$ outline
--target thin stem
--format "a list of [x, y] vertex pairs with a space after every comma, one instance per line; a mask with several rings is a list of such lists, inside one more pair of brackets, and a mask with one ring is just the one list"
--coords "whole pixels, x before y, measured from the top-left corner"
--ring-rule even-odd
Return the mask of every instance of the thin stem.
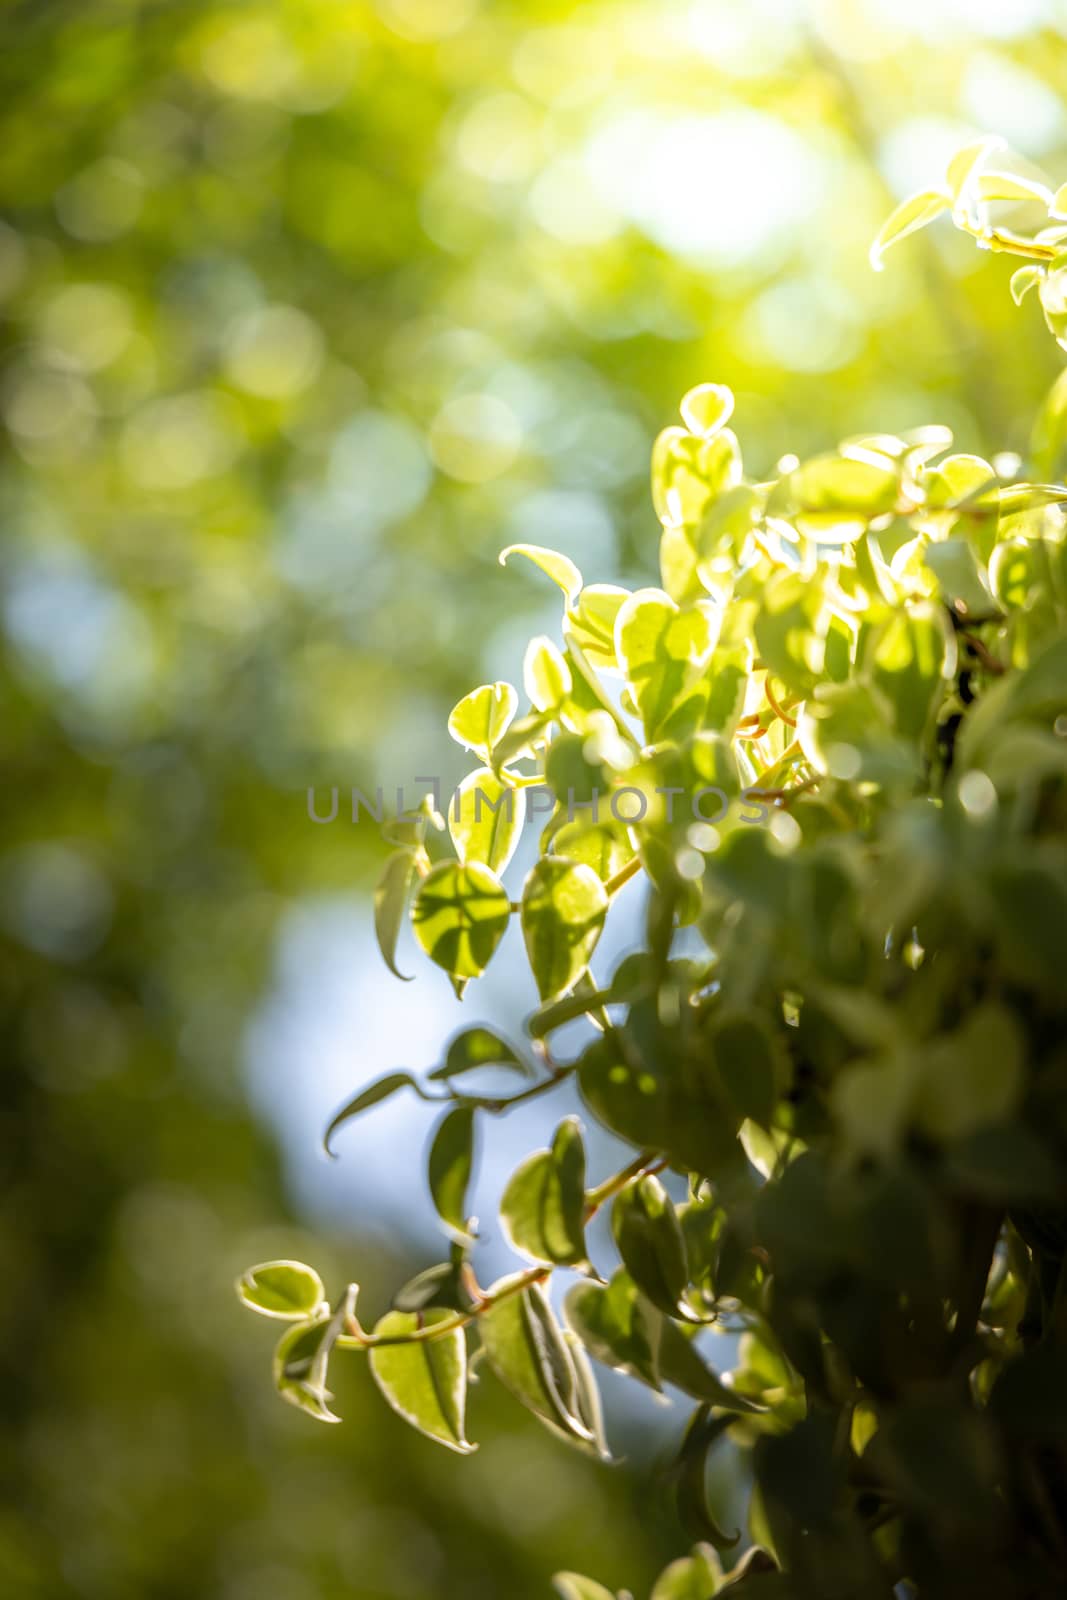
[[588, 1221], [605, 1202], [617, 1193], [636, 1177], [650, 1170], [662, 1170], [665, 1163], [658, 1159], [658, 1152], [646, 1148], [623, 1169], [586, 1194], [585, 1209], [585, 1220]]
[[642, 864], [639, 856], [635, 855], [627, 864], [605, 882], [605, 891], [610, 898], [641, 870]]
[[[405, 1335], [378, 1335], [363, 1329], [353, 1311], [348, 1311], [344, 1319], [345, 1332], [337, 1338], [338, 1348], [372, 1348], [434, 1341], [470, 1325], [480, 1316], [509, 1297], [546, 1281], [554, 1270], [547, 1265], [528, 1269], [508, 1280], [495, 1293], [478, 1290], [475, 1303], [468, 1311], [457, 1311], [447, 1319], [417, 1328]], [[584, 1220], [588, 1221], [604, 1203], [641, 1173], [661, 1171], [667, 1163], [653, 1150], [645, 1150], [623, 1169], [586, 1194]], [[346, 1296], [353, 1297], [353, 1286], [349, 1285]]]
[[771, 687], [771, 674], [767, 673], [764, 680], [764, 692], [768, 701], [776, 715], [791, 728], [796, 728], [796, 719], [789, 715], [788, 709], [780, 704], [774, 694]]

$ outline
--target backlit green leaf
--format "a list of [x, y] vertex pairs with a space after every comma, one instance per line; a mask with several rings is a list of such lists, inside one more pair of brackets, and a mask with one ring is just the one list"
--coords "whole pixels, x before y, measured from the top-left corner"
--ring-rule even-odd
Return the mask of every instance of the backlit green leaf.
[[572, 684], [571, 672], [558, 647], [547, 636], [538, 636], [531, 640], [526, 649], [523, 668], [523, 680], [527, 695], [536, 710], [546, 712], [557, 710], [571, 690]]
[[[391, 1407], [417, 1430], [458, 1453], [466, 1454], [477, 1448], [465, 1439], [465, 1414], [467, 1370], [466, 1344], [463, 1329], [455, 1328], [434, 1338], [372, 1346], [368, 1358], [373, 1378]], [[401, 1340], [422, 1328], [453, 1322], [455, 1314], [445, 1309], [430, 1308], [420, 1313], [391, 1311], [375, 1325], [374, 1337]]]
[[489, 763], [494, 748], [506, 732], [514, 717], [518, 706], [518, 697], [514, 688], [504, 681], [481, 686], [466, 696], [455, 706], [448, 719], [448, 731], [459, 744], [471, 750], [484, 762]]
[[594, 1454], [600, 1453], [593, 1429], [580, 1416], [577, 1378], [573, 1360], [544, 1291], [536, 1284], [511, 1291], [509, 1280], [503, 1280], [488, 1291], [496, 1303], [478, 1318], [478, 1328], [489, 1365], [506, 1388], [550, 1430]]
[[705, 383], [697, 386], [687, 392], [680, 404], [682, 418], [690, 432], [705, 439], [710, 439], [729, 421], [734, 409], [734, 395], [727, 386], [710, 383]]
[[387, 1074], [374, 1081], [342, 1106], [331, 1120], [323, 1136], [323, 1143], [327, 1154], [333, 1154], [330, 1147], [333, 1135], [343, 1124], [402, 1089], [411, 1088], [421, 1094], [417, 1081], [410, 1073], [401, 1071]]
[[480, 1068], [503, 1067], [530, 1077], [532, 1070], [507, 1042], [491, 1029], [480, 1026], [460, 1031], [449, 1043], [444, 1062], [427, 1074], [430, 1081], [447, 1080]]
[[505, 1188], [500, 1207], [501, 1220], [506, 1236], [516, 1250], [534, 1260], [561, 1265], [576, 1265], [586, 1262], [584, 1234], [585, 1154], [579, 1119], [570, 1116], [559, 1125], [549, 1148], [531, 1154], [516, 1170]]
[[685, 1243], [670, 1197], [657, 1177], [648, 1173], [625, 1188], [615, 1199], [612, 1210], [612, 1231], [622, 1262], [637, 1286], [655, 1306], [670, 1316], [678, 1315], [688, 1277]]
[[502, 551], [499, 560], [504, 566], [511, 555], [521, 555], [530, 561], [554, 581], [563, 592], [569, 605], [574, 605], [582, 588], [582, 577], [580, 571], [568, 557], [549, 548], [528, 544], [514, 544]]
[[937, 191], [923, 191], [908, 198], [897, 207], [883, 225], [870, 248], [870, 262], [875, 271], [881, 270], [885, 251], [912, 233], [924, 227], [951, 209], [952, 201], [950, 196]]
[[236, 1282], [238, 1297], [250, 1308], [266, 1316], [289, 1320], [304, 1319], [315, 1316], [326, 1305], [324, 1288], [318, 1274], [302, 1263], [280, 1259], [248, 1268]]
[[408, 849], [400, 849], [389, 857], [374, 891], [374, 924], [378, 945], [386, 964], [393, 975], [404, 981], [410, 981], [410, 975], [403, 975], [395, 965], [396, 949], [401, 928], [403, 924], [412, 888], [417, 876], [414, 852]]
[[523, 790], [505, 782], [489, 767], [482, 767], [466, 777], [457, 788], [448, 806], [448, 829], [460, 862], [484, 864], [498, 875], [504, 872], [517, 847], [525, 818], [526, 798]]
[[467, 1225], [467, 1191], [472, 1172], [474, 1157], [475, 1109], [469, 1106], [459, 1106], [447, 1113], [437, 1127], [428, 1156], [428, 1182], [436, 1210], [451, 1234], [465, 1241], [471, 1237]]
[[590, 867], [563, 858], [545, 857], [531, 871], [524, 886], [521, 913], [523, 931], [529, 962], [542, 999], [548, 1000], [571, 988], [587, 967], [603, 927], [609, 902], [603, 884]]
[[506, 930], [510, 913], [510, 901], [497, 876], [483, 863], [456, 864], [445, 862], [435, 867], [421, 883], [413, 909], [413, 926], [417, 941], [434, 962], [458, 979], [478, 977], [488, 964]]

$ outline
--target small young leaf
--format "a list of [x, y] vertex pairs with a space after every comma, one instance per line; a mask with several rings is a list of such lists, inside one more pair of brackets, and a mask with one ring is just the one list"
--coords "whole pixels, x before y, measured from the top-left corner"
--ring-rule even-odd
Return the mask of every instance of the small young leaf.
[[690, 432], [707, 440], [713, 438], [729, 420], [733, 413], [735, 404], [733, 392], [726, 386], [706, 382], [688, 391], [681, 401], [680, 409], [683, 420]]
[[491, 768], [483, 767], [468, 775], [458, 787], [448, 807], [448, 828], [459, 860], [464, 863], [481, 862], [498, 875], [504, 872], [518, 845], [525, 815], [525, 791], [503, 781]]
[[[464, 1427], [467, 1375], [466, 1340], [461, 1327], [432, 1338], [372, 1346], [369, 1352], [370, 1369], [377, 1385], [392, 1408], [416, 1429], [457, 1452], [465, 1455], [478, 1447], [465, 1440]], [[375, 1338], [395, 1338], [401, 1341], [419, 1329], [454, 1320], [454, 1314], [444, 1309], [429, 1309], [421, 1313], [389, 1311], [374, 1328]]]
[[688, 1278], [685, 1242], [671, 1199], [658, 1177], [648, 1174], [634, 1181], [616, 1197], [612, 1210], [612, 1232], [623, 1264], [638, 1287], [656, 1307], [670, 1316], [677, 1316]]
[[445, 1115], [438, 1126], [431, 1145], [428, 1160], [428, 1181], [435, 1208], [451, 1234], [466, 1242], [473, 1238], [467, 1228], [466, 1198], [474, 1161], [475, 1109], [470, 1106], [458, 1106]]
[[413, 927], [418, 942], [433, 961], [457, 979], [478, 977], [488, 964], [506, 930], [510, 914], [510, 901], [497, 876], [481, 862], [461, 865], [445, 861], [433, 869], [421, 883], [413, 909]]
[[495, 746], [507, 730], [515, 715], [519, 699], [514, 688], [506, 682], [496, 682], [476, 688], [455, 706], [448, 720], [448, 731], [457, 743], [472, 750], [478, 757], [488, 764]]
[[1059, 187], [1053, 196], [1049, 206], [1050, 215], [1060, 218], [1067, 218], [1067, 183]]
[[522, 927], [530, 965], [542, 1000], [552, 999], [571, 988], [586, 969], [602, 930], [609, 902], [604, 886], [591, 868], [560, 857], [545, 857], [533, 867], [524, 884], [521, 911]]
[[392, 1297], [392, 1309], [409, 1313], [422, 1311], [431, 1306], [460, 1310], [466, 1310], [470, 1303], [460, 1287], [457, 1263], [451, 1261], [436, 1264], [421, 1271], [399, 1288]]
[[373, 1082], [342, 1106], [331, 1120], [323, 1136], [323, 1143], [326, 1153], [332, 1156], [331, 1141], [334, 1134], [344, 1123], [404, 1088], [413, 1088], [421, 1097], [422, 1092], [415, 1078], [408, 1072], [401, 1071], [387, 1074]]
[[582, 588], [582, 576], [579, 570], [568, 557], [551, 549], [530, 544], [514, 544], [502, 551], [499, 558], [501, 565], [506, 565], [508, 558], [514, 554], [521, 555], [530, 561], [554, 581], [563, 592], [569, 605], [574, 605]]
[[542, 713], [555, 712], [572, 690], [571, 671], [559, 648], [546, 636], [536, 636], [528, 645], [525, 654], [523, 668], [524, 687], [533, 707]]
[[286, 1260], [278, 1260], [248, 1268], [236, 1282], [238, 1297], [252, 1309], [266, 1316], [289, 1320], [304, 1320], [317, 1315], [326, 1303], [323, 1285], [317, 1273], [302, 1263]]
[[691, 1555], [674, 1561], [661, 1573], [652, 1590], [650, 1600], [709, 1600], [717, 1593], [722, 1577], [722, 1568], [715, 1550], [708, 1544], [697, 1544]]
[[564, 637], [577, 645], [591, 668], [614, 670], [618, 666], [614, 642], [615, 623], [618, 611], [628, 596], [628, 591], [620, 587], [608, 585], [590, 585], [583, 589], [573, 609], [567, 612], [564, 623]]
[[882, 269], [882, 259], [886, 250], [912, 233], [922, 228], [952, 208], [952, 197], [937, 191], [923, 191], [906, 199], [892, 213], [883, 225], [870, 249], [870, 265], [877, 271]]
[[1017, 306], [1021, 305], [1026, 294], [1040, 283], [1044, 275], [1043, 270], [1038, 265], [1028, 264], [1017, 269], [1012, 275], [1009, 286], [1012, 297]]
[[276, 1389], [283, 1399], [320, 1421], [336, 1423], [342, 1420], [328, 1407], [332, 1396], [326, 1386], [327, 1367], [338, 1332], [336, 1318], [324, 1316], [319, 1319], [298, 1324], [286, 1330], [275, 1349], [273, 1360], [273, 1376]]
[[460, 1031], [449, 1043], [444, 1062], [428, 1074], [429, 1081], [443, 1081], [481, 1068], [500, 1067], [515, 1071], [526, 1077], [533, 1076], [532, 1069], [526, 1061], [519, 1057], [512, 1047], [495, 1032], [482, 1025]]
[[985, 158], [994, 151], [1004, 148], [1004, 140], [998, 136], [988, 136], [962, 148], [953, 155], [949, 162], [946, 174], [947, 185], [957, 204], [965, 197], [965, 191]]
[[616, 1594], [595, 1580], [570, 1571], [560, 1571], [553, 1576], [552, 1583], [560, 1600], [617, 1600]]
[[505, 1280], [488, 1290], [496, 1302], [478, 1318], [478, 1328], [489, 1365], [505, 1387], [552, 1431], [591, 1453], [600, 1453], [593, 1429], [583, 1420], [579, 1408], [578, 1383], [573, 1361], [544, 1291], [537, 1284], [501, 1295], [509, 1280]]
[[500, 1212], [503, 1229], [513, 1248], [534, 1260], [556, 1265], [577, 1265], [585, 1262], [584, 1219], [585, 1155], [579, 1119], [570, 1116], [559, 1125], [550, 1148], [530, 1154], [518, 1167], [504, 1190]]
[[982, 172], [977, 176], [976, 189], [979, 200], [987, 203], [1002, 201], [1013, 202], [1036, 201], [1049, 208], [1053, 202], [1053, 194], [1044, 184], [1014, 174], [999, 172]]
[[399, 849], [388, 858], [374, 891], [374, 926], [379, 949], [387, 966], [392, 974], [403, 981], [410, 981], [411, 975], [402, 974], [395, 965], [396, 948], [413, 884], [417, 874], [414, 853], [408, 849]]

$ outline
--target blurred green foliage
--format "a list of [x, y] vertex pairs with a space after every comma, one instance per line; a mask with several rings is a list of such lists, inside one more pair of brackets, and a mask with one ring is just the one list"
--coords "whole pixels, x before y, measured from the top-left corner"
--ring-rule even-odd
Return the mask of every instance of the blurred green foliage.
[[[865, 429], [949, 421], [962, 449], [1024, 448], [1033, 408], [1058, 367], [1036, 308], [1014, 311], [999, 272], [946, 229], [923, 237], [892, 274], [869, 275], [866, 246], [887, 209], [971, 132], [999, 131], [1049, 171], [1065, 171], [1067, 44], [1057, 3], [640, 4], [638, 0], [288, 0], [288, 4], [24, 0], [0, 17], [0, 277], [4, 322], [0, 713], [4, 1178], [0, 1246], [8, 1290], [0, 1316], [6, 1424], [0, 1584], [16, 1596], [275, 1598], [540, 1595], [554, 1567], [581, 1567], [639, 1584], [672, 1544], [636, 1478], [565, 1460], [504, 1409], [478, 1426], [493, 1445], [459, 1470], [404, 1433], [364, 1382], [341, 1397], [354, 1427], [317, 1431], [264, 1395], [227, 1282], [247, 1260], [310, 1253], [285, 1200], [269, 1137], [249, 1119], [240, 1071], [243, 1035], [284, 910], [313, 888], [365, 886], [381, 855], [372, 831], [309, 828], [304, 787], [407, 777], [414, 752], [447, 768], [446, 712], [470, 683], [510, 662], [517, 590], [494, 560], [508, 540], [552, 543], [605, 576], [654, 579], [657, 530], [647, 498], [648, 447], [682, 391], [710, 374], [737, 390], [753, 469]], [[367, 1296], [397, 1279], [364, 1241], [358, 1246]], [[348, 1274], [354, 1240], [336, 1240], [336, 1282]]]

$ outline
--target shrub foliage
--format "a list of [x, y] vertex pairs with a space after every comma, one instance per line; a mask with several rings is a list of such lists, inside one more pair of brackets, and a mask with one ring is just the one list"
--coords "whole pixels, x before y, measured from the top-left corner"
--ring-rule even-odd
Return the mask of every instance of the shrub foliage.
[[[653, 1600], [731, 1593], [824, 1600], [887, 1596], [904, 1580], [922, 1597], [1060, 1595], [1067, 1561], [1067, 1068], [1064, 985], [1067, 938], [1067, 487], [1019, 481], [1014, 461], [953, 454], [946, 428], [854, 438], [763, 483], [746, 478], [728, 389], [710, 382], [691, 391], [652, 452], [661, 588], [588, 584], [564, 554], [525, 544], [503, 554], [535, 565], [561, 590], [561, 638], [532, 641], [522, 685], [482, 684], [455, 707], [448, 728], [478, 764], [441, 817], [432, 801], [388, 829], [394, 847], [376, 895], [376, 931], [391, 969], [403, 920], [460, 993], [486, 969], [514, 915], [541, 998], [523, 1053], [482, 1025], [459, 1032], [425, 1080], [392, 1072], [342, 1107], [326, 1136], [389, 1095], [407, 1090], [444, 1104], [427, 1163], [430, 1191], [452, 1243], [448, 1259], [404, 1286], [372, 1330], [359, 1323], [354, 1283], [332, 1302], [310, 1267], [281, 1261], [250, 1269], [238, 1289], [251, 1308], [287, 1321], [273, 1368], [283, 1398], [331, 1422], [328, 1365], [341, 1351], [363, 1351], [386, 1402], [435, 1441], [464, 1454], [467, 1374], [477, 1358], [549, 1429], [573, 1447], [607, 1459], [594, 1363], [695, 1404], [672, 1474], [682, 1521], [698, 1544], [660, 1577]], [[1022, 257], [1012, 293], [1036, 289], [1052, 332], [1067, 348], [1067, 198], [992, 165], [988, 144], [955, 158], [945, 188], [906, 201], [883, 228], [873, 255], [944, 213], [989, 248]], [[634, 1149], [622, 1171], [591, 1186], [580, 1123], [572, 1116], [513, 1173], [502, 1198], [502, 1229], [525, 1265], [487, 1288], [477, 1282], [466, 1202], [476, 1139], [495, 1116], [573, 1079], [591, 1116]], [[750, 1549], [716, 1523], [704, 1493], [707, 1457], [726, 1436], [751, 1452]], [[643, 945], [606, 977], [590, 969], [611, 903], [640, 874], [648, 885]], [[537, 859], [515, 902], [504, 882], [534, 785], [553, 796]], [[587, 1258], [586, 1225], [606, 1207], [619, 1260], [606, 1281]], [[1067, 398], [1054, 389], [1034, 436], [1039, 465], [1055, 461]], [[993, 225], [991, 207], [1038, 203], [1051, 220], [1031, 235]], [[733, 1371], [716, 1371], [707, 1330], [740, 1334]], [[576, 1058], [556, 1053], [557, 1030], [584, 1018], [589, 1039]], [[558, 1575], [566, 1600], [611, 1600], [593, 1579]], [[559, 1267], [575, 1275], [558, 1316], [546, 1288]], [[515, 1088], [481, 1092], [490, 1067]]]

